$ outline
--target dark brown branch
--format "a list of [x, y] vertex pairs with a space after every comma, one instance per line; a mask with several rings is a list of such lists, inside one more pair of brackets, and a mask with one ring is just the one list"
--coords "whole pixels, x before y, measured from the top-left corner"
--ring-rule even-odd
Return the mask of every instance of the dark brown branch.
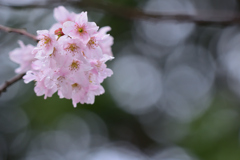
[[108, 3], [104, 1], [100, 0], [92, 0], [70, 1], [64, 1], [58, 0], [60, 1], [49, 1], [45, 4], [34, 4], [21, 6], [21, 5], [0, 4], [0, 6], [10, 7], [15, 9], [30, 8], [44, 8], [55, 7], [59, 5], [70, 6], [84, 8], [89, 8], [94, 10], [101, 11], [113, 14], [124, 18], [133, 20], [133, 19], [153, 21], [171, 20], [179, 22], [193, 22], [195, 23], [204, 25], [209, 24], [219, 24], [223, 25], [236, 24], [240, 24], [240, 15], [232, 12], [227, 13], [225, 12], [201, 12], [203, 13], [197, 12], [199, 13], [195, 15], [185, 14], [178, 13], [180, 14], [160, 13], [161, 12], [156, 13], [152, 12], [152, 13], [148, 12], [148, 13], [136, 8], [133, 8], [116, 5], [112, 3]]
[[[29, 33], [25, 30], [24, 29], [20, 29], [12, 28], [0, 25], [0, 30], [2, 30], [6, 32], [13, 32], [24, 35], [36, 41], [38, 41], [37, 37], [34, 35]], [[26, 74], [24, 73], [22, 74], [20, 74], [16, 76], [9, 80], [5, 81], [5, 83], [3, 83], [0, 87], [0, 95], [1, 97], [1, 93], [6, 91], [7, 88], [19, 80], [23, 79], [21, 78]]]
[[10, 86], [19, 80], [23, 79], [21, 78], [26, 74], [24, 73], [22, 74], [20, 74], [14, 77], [9, 80], [5, 81], [5, 83], [3, 83], [0, 87], [0, 95], [1, 97], [1, 93], [6, 91], [9, 86]]
[[32, 34], [27, 32], [27, 31], [23, 29], [19, 29], [7, 27], [2, 25], [0, 25], [0, 30], [2, 30], [6, 32], [10, 32], [8, 33], [13, 32], [24, 35], [36, 41], [38, 41], [37, 37], [36, 36]]

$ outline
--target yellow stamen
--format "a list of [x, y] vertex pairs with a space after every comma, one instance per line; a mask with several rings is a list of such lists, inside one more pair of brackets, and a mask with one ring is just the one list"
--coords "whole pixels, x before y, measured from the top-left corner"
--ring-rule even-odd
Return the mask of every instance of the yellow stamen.
[[84, 31], [82, 30], [84, 29], [80, 28], [77, 30], [81, 33]]
[[103, 62], [97, 61], [97, 64], [94, 65], [98, 68], [100, 68], [101, 67], [102, 63]]
[[89, 48], [90, 50], [90, 48], [95, 49], [98, 45], [97, 46], [95, 38], [91, 37], [92, 38], [88, 41], [87, 45]]
[[74, 90], [78, 89], [79, 91], [81, 88], [81, 87], [78, 83], [74, 83], [73, 85], [72, 83], [72, 89]]
[[78, 87], [78, 85], [79, 84], [75, 83], [73, 84], [72, 85], [73, 89], [74, 88]]
[[80, 63], [77, 61], [73, 61], [71, 65], [69, 67], [71, 71], [77, 71], [79, 69]]
[[56, 48], [54, 47], [52, 54], [49, 55], [50, 57], [54, 57], [56, 54]]
[[91, 83], [94, 82], [90, 79], [92, 79], [92, 74], [90, 72], [88, 79], [89, 77], [89, 82]]
[[63, 82], [63, 81], [65, 78], [66, 77], [60, 76], [57, 78], [58, 81]]
[[44, 44], [47, 44], [52, 41], [51, 40], [49, 37], [45, 36], [44, 37]]
[[75, 51], [79, 48], [74, 42], [72, 45], [71, 43], [67, 49], [66, 47], [67, 50], [73, 52], [77, 52]]

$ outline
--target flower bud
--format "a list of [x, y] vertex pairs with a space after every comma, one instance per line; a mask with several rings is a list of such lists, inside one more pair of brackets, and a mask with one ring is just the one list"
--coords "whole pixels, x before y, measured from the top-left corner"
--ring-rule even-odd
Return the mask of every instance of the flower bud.
[[63, 36], [65, 34], [62, 32], [62, 28], [58, 28], [60, 29], [55, 30], [54, 34], [55, 32], [55, 36], [56, 35], [59, 37]]

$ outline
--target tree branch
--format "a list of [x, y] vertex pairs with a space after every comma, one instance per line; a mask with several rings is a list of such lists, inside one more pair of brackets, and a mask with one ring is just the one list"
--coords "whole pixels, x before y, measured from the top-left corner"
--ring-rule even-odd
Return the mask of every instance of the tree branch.
[[3, 83], [0, 87], [0, 95], [1, 97], [1, 93], [6, 91], [9, 86], [10, 86], [19, 80], [23, 79], [21, 78], [26, 74], [24, 73], [22, 74], [20, 74], [14, 77], [9, 80], [5, 81], [5, 83]]
[[[36, 41], [38, 41], [37, 37], [36, 36], [32, 34], [27, 32], [27, 31], [23, 29], [19, 29], [7, 27], [2, 25], [0, 25], [0, 30], [2, 30], [6, 32], [13, 32], [24, 35]], [[6, 91], [9, 86], [10, 86], [19, 80], [23, 79], [21, 78], [26, 74], [24, 73], [22, 74], [20, 74], [14, 77], [9, 80], [5, 81], [5, 83], [3, 83], [0, 87], [0, 95], [1, 97], [1, 93]]]
[[32, 34], [27, 32], [27, 31], [23, 29], [19, 29], [7, 27], [2, 25], [0, 25], [0, 30], [2, 30], [6, 32], [10, 32], [8, 33], [13, 32], [24, 35], [36, 41], [38, 41], [37, 37], [36, 36]]
[[53, 0], [55, 1], [48, 1], [47, 3], [37, 4], [23, 5], [25, 6], [6, 4], [0, 3], [0, 6], [3, 6], [12, 8], [16, 9], [29, 8], [50, 8], [55, 7], [59, 5], [70, 6], [84, 8], [89, 8], [97, 11], [101, 11], [110, 13], [118, 16], [124, 18], [134, 20], [136, 19], [141, 20], [154, 21], [173, 20], [179, 22], [192, 22], [203, 25], [210, 24], [230, 25], [231, 24], [240, 24], [240, 14], [239, 14], [232, 12], [198, 12], [198, 14], [190, 15], [192, 14], [173, 13], [175, 14], [157, 12], [159, 13], [154, 12], [150, 13], [151, 12], [146, 12], [140, 9], [121, 6], [120, 5], [116, 5], [112, 3], [108, 3], [104, 1], [100, 0], [92, 0], [70, 1], [65, 1], [61, 0], [57, 1]]

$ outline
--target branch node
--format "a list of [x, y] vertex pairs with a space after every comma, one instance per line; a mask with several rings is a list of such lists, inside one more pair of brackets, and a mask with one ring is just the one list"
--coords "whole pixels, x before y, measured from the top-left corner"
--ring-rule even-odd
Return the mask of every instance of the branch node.
[[2, 92], [6, 92], [7, 88], [18, 81], [22, 79], [22, 77], [26, 74], [24, 73], [22, 74], [20, 74], [14, 77], [9, 80], [5, 81], [5, 83], [3, 83], [0, 87], [0, 97], [2, 93]]

